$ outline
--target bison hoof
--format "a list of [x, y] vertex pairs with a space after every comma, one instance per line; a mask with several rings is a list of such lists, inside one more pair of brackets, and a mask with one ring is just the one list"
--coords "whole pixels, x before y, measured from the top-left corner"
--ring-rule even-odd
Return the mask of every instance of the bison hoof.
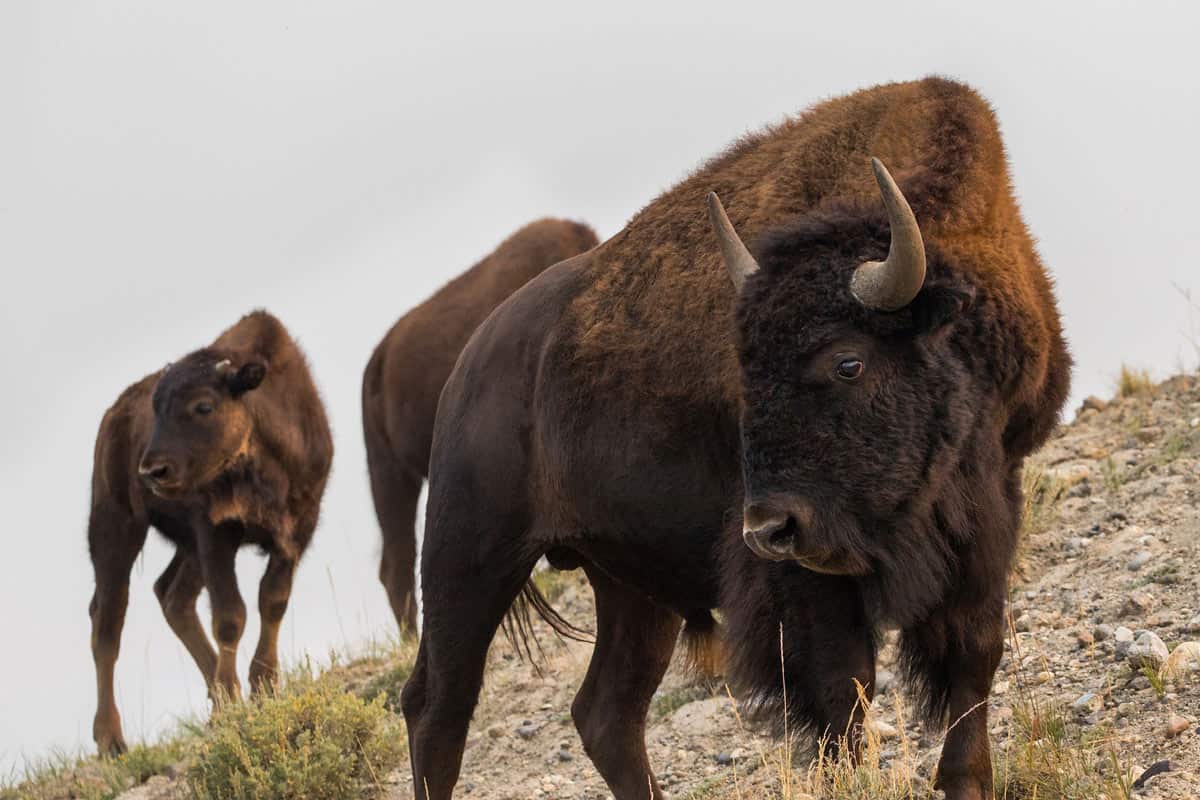
[[128, 748], [122, 734], [119, 722], [114, 725], [108, 722], [97, 719], [94, 725], [94, 739], [97, 745], [99, 755], [103, 757], [117, 757], [127, 752]]

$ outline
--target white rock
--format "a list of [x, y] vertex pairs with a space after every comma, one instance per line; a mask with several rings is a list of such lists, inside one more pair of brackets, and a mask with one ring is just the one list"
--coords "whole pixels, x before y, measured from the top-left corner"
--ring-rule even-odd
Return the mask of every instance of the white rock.
[[1129, 648], [1127, 658], [1130, 665], [1135, 669], [1140, 669], [1146, 667], [1156, 670], [1161, 669], [1166, 662], [1170, 654], [1164, 642], [1155, 633], [1148, 631], [1143, 631], [1138, 637], [1133, 645]]
[[868, 722], [868, 727], [870, 731], [877, 735], [880, 740], [890, 740], [898, 737], [899, 733], [895, 727], [885, 721], [878, 719], [873, 719]]

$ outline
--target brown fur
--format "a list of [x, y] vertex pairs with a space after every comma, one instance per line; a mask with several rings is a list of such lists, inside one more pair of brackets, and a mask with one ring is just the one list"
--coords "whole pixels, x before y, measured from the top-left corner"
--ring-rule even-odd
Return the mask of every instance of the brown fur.
[[[271, 684], [277, 669], [276, 640], [288, 599], [294, 567], [311, 540], [332, 456], [332, 441], [325, 413], [302, 353], [276, 318], [261, 310], [245, 316], [208, 346], [128, 387], [103, 417], [96, 441], [88, 538], [97, 586], [90, 606], [99, 700], [93, 733], [102, 753], [117, 753], [126, 749], [111, 686], [127, 599], [129, 572], [151, 525], [176, 545], [176, 556], [154, 586], [168, 621], [188, 649], [213, 690], [236, 696], [240, 688], [233, 667], [246, 612], [233, 575], [233, 557], [241, 543], [254, 543], [270, 556], [260, 591], [262, 633], [250, 673], [255, 690]], [[209, 590], [213, 607], [213, 634], [221, 650], [215, 653], [196, 616], [195, 599], [202, 587]], [[152, 491], [154, 469], [166, 470]], [[200, 403], [208, 403], [211, 410], [201, 416]]]
[[546, 267], [594, 247], [598, 241], [593, 231], [582, 223], [546, 218], [528, 224], [507, 238], [490, 254], [397, 321], [376, 348], [364, 372], [362, 393], [363, 421], [371, 483], [383, 539], [380, 574], [401, 631], [416, 631], [416, 607], [413, 596], [415, 549], [414, 525], [419, 491], [426, 474], [437, 402], [444, 384], [470, 335], [495, 307]]
[[[740, 699], [779, 721], [785, 687], [792, 730], [850, 735], [854, 754], [861, 715], [853, 682], [874, 683], [875, 639], [882, 625], [899, 625], [908, 675], [931, 717], [960, 719], [947, 737], [937, 777], [949, 800], [981, 800], [992, 795], [985, 700], [1002, 649], [1005, 588], [1019, 521], [1021, 459], [1047, 438], [1067, 393], [1070, 367], [1050, 284], [1016, 207], [995, 117], [977, 93], [950, 80], [934, 79], [876, 87], [827, 102], [739, 143], [646, 207], [613, 239], [536, 277], [480, 326], [445, 385], [434, 430], [424, 556], [425, 624], [415, 670], [403, 694], [417, 794], [437, 800], [451, 796], [490, 639], [540, 554], [560, 565], [582, 564], [597, 594], [597, 647], [572, 711], [585, 748], [618, 799], [660, 797], [642, 742], [645, 714], [684, 619], [693, 642], [712, 632], [711, 608], [721, 606], [727, 623], [726, 652]], [[921, 223], [929, 263], [924, 287], [906, 308], [886, 313], [862, 307], [849, 293], [849, 278], [860, 262], [885, 256], [891, 234], [868, 162], [873, 155], [888, 165]], [[735, 226], [763, 266], [735, 295], [706, 216], [705, 195], [719, 193]], [[772, 562], [756, 557], [742, 542], [742, 504], [768, 504], [787, 513], [794, 557]], [[869, 365], [860, 383], [839, 383], [831, 368], [839, 353], [853, 350]]]

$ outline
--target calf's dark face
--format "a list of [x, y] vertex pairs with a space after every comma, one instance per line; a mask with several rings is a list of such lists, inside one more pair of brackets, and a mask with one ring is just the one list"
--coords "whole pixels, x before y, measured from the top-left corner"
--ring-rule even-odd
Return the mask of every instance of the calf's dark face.
[[252, 420], [244, 396], [259, 386], [266, 374], [266, 367], [258, 361], [240, 363], [201, 352], [169, 367], [160, 378], [153, 396], [155, 423], [150, 440], [139, 464], [139, 476], [155, 494], [167, 498], [178, 497], [208, 483], [234, 464], [247, 450], [252, 429]]
[[761, 269], [747, 279], [738, 303], [739, 343], [745, 405], [743, 417], [744, 522], [747, 546], [764, 558], [796, 561], [813, 571], [866, 576], [888, 561], [888, 530], [927, 507], [940, 482], [957, 463], [972, 423], [974, 390], [967, 365], [949, 333], [973, 297], [967, 287], [939, 285], [932, 275], [910, 305], [888, 313], [866, 308], [850, 293], [850, 278], [858, 264], [887, 252], [888, 227], [828, 225], [768, 238], [760, 256]]

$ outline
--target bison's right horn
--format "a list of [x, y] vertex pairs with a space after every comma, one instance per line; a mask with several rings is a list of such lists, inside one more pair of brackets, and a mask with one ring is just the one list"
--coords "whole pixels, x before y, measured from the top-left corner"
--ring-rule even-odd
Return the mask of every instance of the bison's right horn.
[[742, 241], [728, 218], [720, 200], [715, 192], [710, 192], [707, 197], [710, 220], [715, 233], [728, 271], [735, 287], [735, 291], [739, 292], [748, 276], [758, 271], [759, 266]]
[[891, 236], [889, 251], [886, 261], [868, 261], [861, 264], [854, 273], [850, 284], [851, 292], [864, 306], [885, 311], [896, 311], [906, 306], [916, 297], [924, 282], [926, 266], [926, 255], [920, 230], [910, 206], [884, 165], [877, 158], [872, 158], [873, 171], [888, 213]]

